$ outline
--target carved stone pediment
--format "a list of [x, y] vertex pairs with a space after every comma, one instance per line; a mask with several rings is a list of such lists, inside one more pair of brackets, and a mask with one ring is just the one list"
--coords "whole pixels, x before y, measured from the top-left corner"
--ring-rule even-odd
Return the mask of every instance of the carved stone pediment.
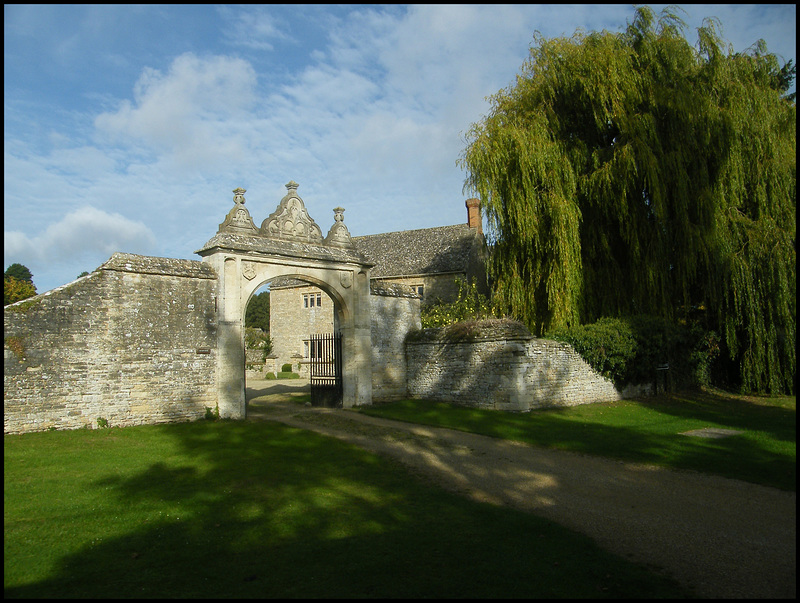
[[286, 186], [288, 193], [281, 201], [277, 209], [262, 223], [260, 231], [262, 236], [274, 238], [313, 243], [322, 243], [323, 239], [320, 228], [310, 216], [302, 200], [297, 193], [298, 184], [291, 180]]
[[225, 220], [219, 226], [218, 232], [228, 232], [240, 234], [258, 234], [258, 230], [253, 222], [248, 210], [244, 207], [245, 201], [244, 194], [247, 190], [240, 188], [232, 190], [234, 194], [234, 206], [226, 216]]

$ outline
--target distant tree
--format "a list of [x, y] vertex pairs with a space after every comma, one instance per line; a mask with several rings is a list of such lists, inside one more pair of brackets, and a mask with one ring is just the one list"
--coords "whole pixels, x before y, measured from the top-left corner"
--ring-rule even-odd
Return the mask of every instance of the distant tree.
[[4, 274], [7, 278], [9, 276], [14, 278], [19, 281], [26, 282], [33, 284], [33, 279], [32, 274], [27, 267], [18, 263], [14, 263], [7, 268]]
[[5, 275], [4, 278], [4, 306], [32, 297], [36, 295], [36, 290], [33, 284], [27, 281], [18, 280], [12, 276]]
[[707, 19], [699, 30], [697, 49], [683, 37], [684, 24], [669, 7], [657, 19], [651, 9], [640, 6], [624, 33], [577, 33], [570, 38], [543, 39], [538, 34], [515, 84], [493, 96], [490, 114], [470, 130], [460, 163], [467, 171], [466, 187], [481, 197], [494, 254], [490, 268], [497, 310], [523, 320], [534, 335], [611, 316], [646, 314], [686, 320], [700, 308], [705, 328], [719, 332], [744, 390], [766, 392], [794, 391], [796, 364], [796, 104], [787, 93], [796, 72], [791, 63], [782, 67], [761, 41], [745, 53], [731, 54], [717, 33], [719, 22]]
[[245, 326], [249, 328], [259, 328], [268, 334], [270, 330], [270, 326], [269, 322], [270, 316], [270, 302], [269, 291], [265, 291], [253, 296], [248, 304], [245, 315]]
[[89, 273], [88, 271], [84, 271], [80, 273], [77, 278], [80, 278], [89, 275]]

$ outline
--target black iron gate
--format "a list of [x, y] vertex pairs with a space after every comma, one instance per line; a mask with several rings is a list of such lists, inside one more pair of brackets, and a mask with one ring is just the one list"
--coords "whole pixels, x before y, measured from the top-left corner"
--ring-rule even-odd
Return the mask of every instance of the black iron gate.
[[333, 407], [342, 407], [343, 396], [342, 373], [342, 337], [340, 333], [311, 335], [309, 344], [310, 348], [310, 378], [311, 400], [312, 406]]

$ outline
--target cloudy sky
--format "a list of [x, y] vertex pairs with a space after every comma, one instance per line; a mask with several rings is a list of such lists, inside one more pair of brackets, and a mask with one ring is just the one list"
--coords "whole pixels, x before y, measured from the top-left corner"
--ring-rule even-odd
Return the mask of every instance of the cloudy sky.
[[[17, 261], [30, 268], [39, 293], [74, 280], [83, 271], [92, 271], [116, 251], [189, 259], [215, 232], [232, 205], [234, 187], [246, 188], [246, 204], [257, 226], [275, 209], [293, 179], [310, 213], [325, 234], [333, 223], [333, 207], [345, 207], [345, 223], [354, 236], [466, 222], [464, 173], [455, 165], [465, 146], [464, 132], [489, 111], [486, 97], [513, 83], [537, 30], [546, 37], [569, 36], [579, 29], [621, 31], [634, 14], [631, 5], [354, 5], [350, 6], [212, 5], [4, 5], [4, 268]], [[737, 52], [764, 38], [770, 51], [796, 61], [796, 9], [794, 5], [691, 5], [684, 5], [687, 36], [693, 44], [703, 17], [718, 16], [726, 39]]]

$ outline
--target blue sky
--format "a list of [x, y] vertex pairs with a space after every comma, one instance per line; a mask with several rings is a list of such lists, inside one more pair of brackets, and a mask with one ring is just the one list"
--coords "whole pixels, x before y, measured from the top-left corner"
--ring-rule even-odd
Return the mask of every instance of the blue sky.
[[[464, 174], [456, 163], [465, 146], [464, 133], [490, 110], [486, 97], [515, 82], [536, 30], [546, 37], [569, 36], [578, 29], [620, 31], [633, 16], [632, 5], [469, 5], [222, 5], [4, 5], [4, 268], [17, 261], [30, 268], [39, 293], [74, 280], [80, 272], [93, 270], [117, 251], [175, 258], [200, 259], [193, 253], [214, 235], [232, 204], [233, 188], [245, 187], [248, 208], [257, 226], [274, 210], [292, 179], [323, 234], [333, 225], [333, 207], [345, 207], [345, 223], [353, 236], [466, 222]], [[792, 5], [691, 5], [682, 5], [690, 42], [696, 43], [696, 29], [707, 16], [720, 18], [723, 37], [739, 52], [763, 38], [771, 52], [796, 61], [796, 7]]]

